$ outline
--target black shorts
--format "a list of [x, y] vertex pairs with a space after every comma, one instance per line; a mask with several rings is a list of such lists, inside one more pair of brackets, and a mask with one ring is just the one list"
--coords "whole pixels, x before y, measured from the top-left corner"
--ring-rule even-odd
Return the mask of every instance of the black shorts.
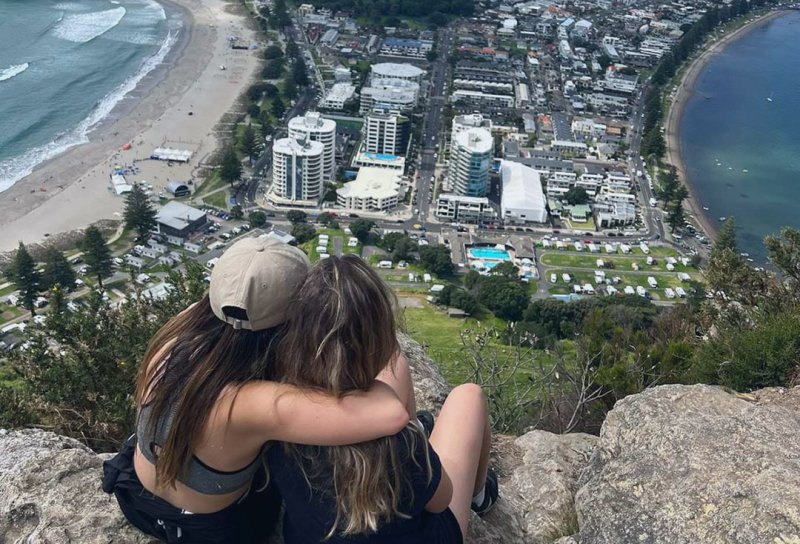
[[280, 513], [281, 500], [273, 484], [265, 487], [266, 473], [263, 467], [257, 472], [249, 491], [238, 501], [220, 511], [207, 514], [194, 514], [186, 513], [143, 488], [134, 470], [133, 459], [136, 444], [135, 435], [125, 443], [119, 454], [103, 464], [103, 491], [114, 494], [123, 513], [130, 523], [146, 534], [168, 543], [205, 544], [263, 544], [273, 532]]

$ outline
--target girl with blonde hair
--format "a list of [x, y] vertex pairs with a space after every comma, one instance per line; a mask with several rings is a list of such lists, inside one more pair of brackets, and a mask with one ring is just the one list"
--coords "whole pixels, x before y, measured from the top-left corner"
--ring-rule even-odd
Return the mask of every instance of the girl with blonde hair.
[[[335, 543], [462, 543], [472, 510], [483, 514], [497, 501], [497, 483], [493, 473], [487, 477], [490, 441], [486, 401], [478, 385], [469, 384], [456, 387], [446, 399], [429, 439], [416, 421], [396, 435], [349, 445], [319, 447], [290, 444], [270, 444], [268, 451], [270, 473], [283, 497], [285, 510], [283, 533], [286, 544]], [[277, 353], [275, 371], [281, 382], [344, 398], [365, 391], [376, 378], [392, 385], [411, 416], [416, 408], [406, 360], [400, 355], [395, 330], [393, 295], [377, 274], [357, 256], [328, 257], [313, 268], [300, 293]]]
[[114, 493], [124, 514], [136, 528], [166, 542], [252, 544], [264, 542], [274, 525], [281, 502], [267, 478], [260, 455], [266, 442], [273, 440], [333, 446], [360, 442], [399, 432], [409, 420], [405, 405], [388, 385], [374, 379], [359, 391], [345, 397], [274, 381], [273, 356], [292, 305], [307, 277], [309, 262], [299, 249], [264, 238], [250, 238], [237, 242], [223, 254], [212, 272], [209, 294], [167, 323], [152, 339], [141, 368], [135, 395], [138, 412], [136, 430], [118, 456], [104, 464], [103, 490]]

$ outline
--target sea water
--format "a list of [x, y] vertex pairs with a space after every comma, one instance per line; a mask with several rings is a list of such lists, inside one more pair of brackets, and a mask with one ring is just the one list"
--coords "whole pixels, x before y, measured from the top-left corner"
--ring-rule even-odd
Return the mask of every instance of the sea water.
[[32, 171], [39, 164], [58, 155], [71, 147], [88, 141], [87, 136], [135, 87], [137, 83], [163, 60], [176, 40], [181, 23], [176, 14], [168, 14], [156, 0], [0, 0], [0, 191], [4, 191]]
[[800, 228], [800, 59], [800, 12], [795, 11], [760, 26], [728, 46], [722, 53], [711, 59], [695, 83], [695, 92], [686, 106], [679, 131], [682, 155], [688, 175], [702, 206], [708, 207], [707, 216], [718, 225], [720, 218], [734, 216], [740, 251], [750, 253], [757, 262], [767, 261], [762, 239], [786, 226]]

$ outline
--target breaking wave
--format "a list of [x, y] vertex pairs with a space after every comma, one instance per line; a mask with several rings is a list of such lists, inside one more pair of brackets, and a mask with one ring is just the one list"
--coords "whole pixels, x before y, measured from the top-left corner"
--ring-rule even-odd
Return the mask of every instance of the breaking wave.
[[8, 80], [24, 72], [29, 67], [29, 63], [24, 63], [19, 65], [12, 65], [7, 68], [0, 71], [0, 82]]
[[177, 41], [177, 33], [169, 33], [161, 47], [155, 54], [144, 61], [138, 71], [103, 98], [86, 118], [73, 130], [59, 134], [54, 140], [47, 144], [29, 150], [25, 153], [16, 157], [0, 162], [0, 192], [7, 190], [18, 181], [31, 173], [36, 166], [54, 157], [75, 146], [89, 142], [88, 133], [101, 122], [128, 93], [135, 89], [141, 80], [155, 68], [162, 63], [168, 53]]
[[54, 35], [62, 39], [76, 43], [86, 43], [102, 35], [118, 25], [126, 13], [126, 8], [120, 7], [108, 10], [97, 12], [67, 15], [54, 27]]

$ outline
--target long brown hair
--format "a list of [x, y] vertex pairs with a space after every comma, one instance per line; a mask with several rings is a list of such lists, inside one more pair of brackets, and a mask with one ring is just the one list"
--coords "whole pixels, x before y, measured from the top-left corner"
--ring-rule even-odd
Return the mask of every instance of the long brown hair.
[[265, 378], [281, 327], [257, 331], [235, 329], [215, 316], [207, 294], [203, 299], [167, 322], [151, 340], [138, 376], [135, 397], [138, 408], [145, 404], [153, 406], [148, 425], [155, 425], [174, 405], [175, 415], [165, 443], [161, 445], [156, 464], [156, 479], [158, 487], [173, 486], [184, 474], [202, 435], [203, 428], [220, 394], [230, 385], [237, 389], [249, 380]]
[[[369, 388], [379, 373], [392, 361], [399, 351], [395, 330], [394, 295], [375, 272], [357, 256], [347, 255], [323, 260], [312, 269], [299, 295], [285, 335], [279, 344], [275, 370], [281, 381], [303, 387], [313, 388], [339, 396]], [[337, 504], [336, 517], [327, 538], [336, 534], [353, 535], [377, 531], [380, 525], [397, 517], [409, 517], [401, 511], [401, 499], [409, 496], [411, 487], [404, 476], [403, 459], [398, 451], [396, 438], [386, 437], [354, 445], [333, 447], [300, 446], [291, 444], [283, 445], [303, 472], [308, 483], [331, 486]], [[414, 451], [416, 440], [425, 440], [418, 428], [410, 425], [401, 435], [410, 451]]]

